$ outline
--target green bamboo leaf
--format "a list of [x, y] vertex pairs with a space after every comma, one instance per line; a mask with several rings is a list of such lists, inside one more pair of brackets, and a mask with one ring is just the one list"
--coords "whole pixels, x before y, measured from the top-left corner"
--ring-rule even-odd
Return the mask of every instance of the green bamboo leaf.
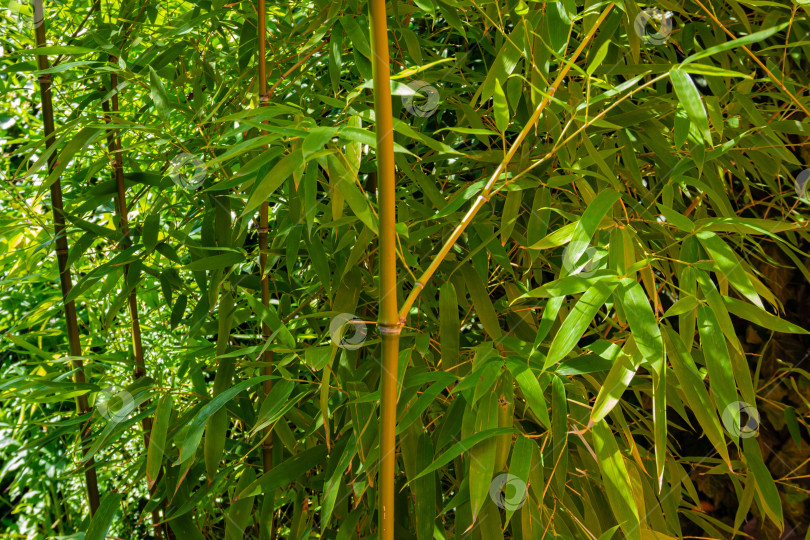
[[796, 412], [794, 407], [788, 405], [783, 413], [790, 435], [797, 447], [801, 447], [802, 443], [800, 425], [797, 418]]
[[403, 410], [397, 422], [396, 433], [398, 436], [400, 434], [421, 416], [430, 404], [434, 402], [438, 396], [444, 391], [447, 386], [446, 382], [441, 381], [433, 384], [418, 397], [415, 402]]
[[[553, 296], [547, 301], [543, 312], [537, 334], [535, 338], [533, 355], [537, 351], [548, 335], [554, 323], [565, 300], [565, 296]], [[544, 363], [543, 366], [545, 370], [548, 364]]]
[[650, 364], [653, 370], [659, 373], [663, 370], [664, 353], [661, 333], [649, 300], [641, 286], [636, 280], [629, 278], [621, 279], [621, 286], [613, 293], [616, 300], [621, 303], [638, 349]]
[[160, 230], [160, 216], [159, 212], [154, 214], [151, 214], [144, 219], [142, 238], [142, 242], [148, 251], [152, 251], [155, 247], [157, 243], [159, 228]]
[[168, 124], [170, 116], [169, 101], [169, 96], [163, 84], [155, 70], [149, 65], [150, 92], [150, 96], [160, 117]]
[[281, 158], [273, 167], [262, 179], [258, 181], [243, 210], [240, 217], [243, 217], [250, 214], [264, 202], [266, 202], [272, 193], [277, 189], [304, 163], [303, 151], [299, 148]]
[[372, 58], [370, 45], [367, 37], [368, 29], [364, 32], [353, 15], [344, 15], [340, 20], [341, 25], [357, 50], [359, 52], [368, 59]]
[[289, 349], [296, 349], [296, 343], [295, 339], [290, 331], [281, 319], [273, 306], [271, 305], [266, 306], [261, 303], [259, 298], [249, 295], [246, 298], [250, 306], [256, 313], [260, 320], [264, 321], [273, 331], [273, 335], [278, 337], [279, 342], [285, 347]]
[[191, 512], [188, 512], [180, 516], [174, 517], [167, 522], [177, 538], [182, 538], [185, 540], [205, 540], [204, 536], [201, 534], [194, 521]]
[[334, 176], [335, 188], [340, 195], [345, 199], [352, 211], [375, 235], [379, 233], [377, 217], [372, 213], [369, 201], [356, 185], [356, 177], [354, 173], [345, 167], [345, 158], [339, 157], [331, 154], [326, 157], [329, 169], [330, 179]]
[[337, 129], [330, 127], [321, 127], [320, 126], [311, 129], [309, 133], [304, 139], [302, 145], [303, 161], [308, 160], [311, 155], [320, 150], [335, 136]]
[[550, 429], [551, 424], [542, 390], [537, 378], [529, 368], [523, 363], [511, 359], [506, 363], [516, 382], [517, 382], [530, 409], [545, 428]]
[[192, 271], [209, 271], [222, 269], [239, 263], [245, 261], [245, 255], [238, 252], [230, 252], [226, 253], [202, 258], [187, 264], [182, 268]]
[[183, 463], [191, 457], [199, 446], [207, 420], [224, 406], [232, 399], [241, 392], [266, 380], [273, 378], [273, 376], [267, 375], [257, 377], [244, 381], [233, 386], [224, 391], [206, 403], [196, 414], [188, 424], [188, 430], [178, 459], [176, 464]]
[[448, 281], [439, 288], [440, 343], [441, 349], [441, 365], [443, 370], [452, 372], [459, 363], [459, 350], [460, 328], [459, 313], [456, 293], [452, 283]]
[[588, 75], [592, 75], [595, 71], [601, 64], [604, 60], [607, 54], [609, 46], [612, 42], [609, 40], [605, 40], [594, 55], [586, 71]]
[[508, 500], [510, 504], [506, 505], [504, 527], [508, 525], [513, 515], [525, 501], [528, 496], [528, 485], [530, 481], [530, 473], [532, 469], [532, 457], [535, 445], [534, 441], [526, 437], [519, 435], [515, 441], [509, 466], [509, 473], [520, 482], [512, 482], [516, 491], [511, 493]]
[[357, 524], [360, 520], [361, 517], [365, 517], [367, 514], [365, 508], [358, 508], [347, 515], [342, 521], [335, 537], [335, 540], [353, 540], [357, 534]]
[[558, 376], [554, 376], [552, 380], [552, 454], [554, 469], [552, 480], [559, 496], [563, 496], [565, 492], [565, 486], [568, 474], [568, 409], [564, 381]]
[[783, 333], [806, 334], [810, 332], [790, 322], [773, 315], [761, 308], [742, 301], [738, 299], [724, 296], [723, 301], [730, 313], [767, 329]]
[[639, 514], [633, 494], [624, 460], [611, 429], [604, 420], [593, 425], [594, 449], [604, 485], [607, 498], [620, 527], [629, 540], [641, 540]]
[[499, 435], [510, 433], [518, 433], [514, 428], [495, 428], [479, 432], [458, 442], [451, 447], [434, 460], [430, 466], [420, 472], [405, 485], [407, 485], [423, 476], [439, 469], [463, 453], [471, 449], [478, 443]]
[[[489, 489], [495, 470], [496, 446], [497, 438], [492, 438], [483, 441], [469, 449], [469, 483], [471, 507], [473, 519], [476, 519], [489, 495]], [[475, 432], [483, 432], [498, 428], [498, 397], [495, 392], [491, 392], [478, 404], [475, 425]]]
[[475, 307], [477, 316], [488, 335], [494, 340], [499, 339], [502, 335], [499, 321], [491, 300], [487, 291], [486, 286], [481, 278], [471, 265], [464, 265], [461, 269], [469, 293]]
[[104, 495], [101, 500], [99, 506], [91, 520], [87, 531], [84, 536], [85, 540], [104, 540], [111, 525], [114, 517], [124, 496], [120, 493], [110, 492]]
[[552, 342], [543, 368], [546, 369], [560, 361], [568, 355], [585, 333], [597, 312], [603, 305], [617, 284], [610, 285], [603, 282], [598, 282], [585, 292], [565, 320]]
[[501, 81], [496, 78], [494, 88], [494, 114], [496, 126], [501, 133], [505, 132], [509, 124], [510, 118], [509, 107], [506, 96], [501, 85]]
[[591, 421], [595, 423], [603, 419], [613, 408], [620, 400], [622, 395], [635, 375], [637, 368], [633, 360], [632, 356], [623, 351], [614, 362], [610, 370], [603, 381], [595, 402], [591, 412]]
[[268, 420], [272, 420], [284, 406], [292, 392], [295, 386], [295, 382], [285, 379], [283, 379], [274, 383], [271, 389], [262, 402], [256, 422], [256, 426], [252, 429], [255, 431], [265, 426]]
[[653, 418], [654, 446], [656, 465], [656, 473], [659, 492], [663, 489], [664, 468], [666, 461], [667, 423], [666, 409], [667, 405], [666, 386], [666, 369], [662, 369], [658, 372], [652, 372], [653, 386]]
[[147, 452], [147, 456], [146, 473], [149, 489], [151, 489], [158, 478], [161, 468], [165, 451], [167, 433], [172, 410], [173, 403], [171, 395], [167, 394], [162, 396], [158, 401], [153, 424], [149, 439], [149, 444]]
[[738, 47], [758, 42], [764, 40], [781, 31], [792, 23], [788, 21], [775, 26], [772, 26], [760, 31], [729, 41], [710, 47], [691, 55], [682, 61], [681, 66], [710, 56], [725, 51]]
[[[514, 396], [514, 381], [510, 372], [502, 369], [501, 374], [495, 388], [495, 394], [498, 406], [498, 427], [512, 427], [514, 423], [514, 411], [515, 407]], [[496, 448], [494, 473], [503, 470], [506, 464], [512, 445], [512, 435], [501, 435], [496, 440]]]
[[722, 297], [707, 271], [697, 270], [695, 274], [701, 290], [705, 298], [709, 308], [715, 316], [724, 335], [735, 350], [742, 352], [742, 347], [736, 335], [733, 323]]
[[754, 287], [733, 251], [721, 238], [712, 232], [704, 231], [700, 231], [696, 235], [701, 244], [712, 258], [718, 265], [720, 271], [728, 279], [729, 283], [739, 291], [744, 296], [754, 304], [760, 308], [764, 308], [761, 300]]
[[[357, 449], [357, 443], [355, 435], [353, 433], [340, 441], [333, 450], [327, 472], [328, 476], [323, 489], [323, 501], [321, 507], [321, 515], [320, 522], [322, 530], [326, 530], [333, 512], [342, 480], [342, 478], [356, 453]], [[340, 448], [342, 441], [344, 448]]]
[[[437, 514], [436, 503], [436, 474], [428, 474], [414, 481], [413, 490], [415, 499], [414, 510], [416, 525], [417, 540], [434, 540], [434, 528]], [[419, 435], [415, 466], [417, 470], [422, 470], [430, 465], [431, 459], [434, 454], [434, 448], [429, 434], [424, 432]]]
[[761, 510], [776, 524], [780, 532], [784, 529], [781, 500], [780, 495], [772, 476], [763, 460], [759, 443], [756, 438], [746, 437], [743, 441], [743, 450], [748, 468], [751, 473], [749, 481], [755, 481], [757, 499]]
[[671, 366], [680, 385], [685, 402], [693, 412], [707, 437], [728, 464], [729, 457], [719, 421], [708, 395], [705, 385], [691, 357], [684, 346], [679, 335], [668, 327], [664, 327], [667, 343], [666, 347]]
[[185, 294], [181, 294], [177, 299], [172, 308], [170, 319], [170, 328], [173, 330], [179, 324], [182, 319], [186, 309], [187, 305], [188, 296]]
[[713, 397], [721, 414], [732, 404], [738, 400], [735, 380], [732, 368], [732, 364], [726, 342], [716, 317], [712, 310], [705, 305], [698, 308], [698, 322], [700, 339], [709, 375], [709, 380]]
[[593, 236], [606, 216], [610, 218], [610, 211], [615, 203], [621, 198], [620, 194], [610, 189], [603, 189], [587, 206], [580, 219], [576, 224], [570, 239], [571, 243], [576, 245], [570, 246], [566, 253], [567, 260], [572, 263], [579, 260], [580, 256], [587, 250], [587, 244]]
[[[245, 532], [250, 522], [252, 509], [254, 501], [254, 497], [245, 497], [232, 502], [228, 510], [228, 514], [225, 527], [225, 540], [241, 540], [245, 537]], [[235, 493], [241, 493], [244, 489], [255, 481], [256, 473], [252, 467], [246, 467], [240, 477], [235, 489]]]
[[711, 145], [712, 141], [707, 114], [697, 89], [690, 75], [684, 71], [673, 68], [670, 72], [670, 78], [678, 98], [692, 123], [696, 126], [707, 144]]
[[270, 472], [266, 473], [235, 495], [234, 500], [257, 495], [262, 492], [271, 493], [276, 489], [294, 481], [319, 464], [323, 462], [327, 455], [326, 445], [319, 445], [302, 451], [273, 468]]

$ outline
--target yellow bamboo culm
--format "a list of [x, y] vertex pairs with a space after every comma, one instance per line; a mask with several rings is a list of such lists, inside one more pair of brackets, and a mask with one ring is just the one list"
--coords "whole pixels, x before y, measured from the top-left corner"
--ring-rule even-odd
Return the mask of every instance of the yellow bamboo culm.
[[393, 130], [390, 73], [385, 0], [370, 0], [370, 13], [373, 60], [373, 82], [377, 148], [378, 201], [380, 222], [379, 246], [380, 282], [379, 321], [382, 343], [381, 401], [380, 416], [380, 462], [378, 482], [379, 494], [378, 516], [379, 520], [378, 538], [385, 540], [394, 540], [394, 502], [396, 401], [399, 343], [401, 324], [397, 309], [396, 272], [396, 241], [395, 228], [396, 222]]

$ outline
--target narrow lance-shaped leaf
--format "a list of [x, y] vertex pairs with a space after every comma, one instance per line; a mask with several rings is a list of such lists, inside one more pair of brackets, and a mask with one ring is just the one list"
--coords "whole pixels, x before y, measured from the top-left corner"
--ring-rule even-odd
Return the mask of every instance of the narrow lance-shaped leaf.
[[147, 458], [146, 474], [149, 488], [151, 489], [158, 477], [161, 467], [165, 450], [167, 433], [171, 416], [173, 401], [171, 395], [167, 394], [160, 397], [157, 404], [154, 422], [150, 436]]
[[684, 71], [677, 69], [670, 70], [670, 78], [679, 100], [690, 120], [698, 129], [707, 144], [712, 144], [712, 140], [706, 111], [700, 97], [700, 95], [690, 75]]
[[123, 493], [110, 492], [103, 496], [98, 509], [93, 517], [87, 530], [84, 536], [85, 540], [104, 540], [106, 537], [115, 515], [123, 498]]
[[564, 358], [576, 345], [583, 336], [593, 320], [598, 310], [602, 307], [616, 285], [615, 283], [610, 285], [599, 281], [584, 293], [568, 316], [555, 336], [550, 348], [544, 367], [546, 369]]
[[638, 512], [630, 484], [628, 474], [623, 458], [610, 427], [604, 420], [594, 424], [593, 429], [594, 448], [608, 500], [620, 527], [629, 540], [641, 540], [640, 523]]

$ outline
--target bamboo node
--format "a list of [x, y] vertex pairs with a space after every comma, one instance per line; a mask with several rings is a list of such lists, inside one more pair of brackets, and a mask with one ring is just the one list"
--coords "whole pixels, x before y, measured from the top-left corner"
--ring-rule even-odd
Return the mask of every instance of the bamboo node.
[[394, 324], [387, 324], [379, 323], [378, 326], [380, 334], [385, 335], [399, 335], [404, 325], [404, 321], [401, 317], [398, 322]]

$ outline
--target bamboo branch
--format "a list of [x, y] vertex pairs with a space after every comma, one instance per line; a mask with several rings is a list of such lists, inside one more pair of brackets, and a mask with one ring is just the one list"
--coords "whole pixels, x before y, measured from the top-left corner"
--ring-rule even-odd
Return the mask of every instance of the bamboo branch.
[[391, 86], [385, 0], [371, 0], [370, 8], [373, 60], [373, 84], [375, 117], [376, 121], [378, 198], [380, 229], [379, 240], [380, 290], [379, 328], [382, 339], [382, 357], [380, 425], [381, 440], [379, 478], [379, 539], [384, 540], [394, 540], [394, 483], [396, 458], [395, 445], [397, 386], [399, 339], [402, 326], [397, 311], [396, 254], [396, 210]]
[[490, 178], [461, 222], [445, 242], [440, 251], [434, 258], [414, 286], [399, 312], [399, 318], [404, 323], [414, 302], [432, 276], [476, 214], [490, 198], [495, 183], [507, 169], [509, 163], [528, 134], [532, 129], [568, 73], [574, 63], [587, 46], [615, 4], [610, 3], [590, 30], [573, 54], [571, 59], [564, 64], [553, 84], [537, 108], [512, 145], [504, 158]]
[[[68, 296], [72, 288], [72, 277], [67, 262], [69, 253], [66, 234], [61, 182], [59, 177], [50, 186], [52, 209], [53, 213], [56, 251], [63, 300]], [[51, 75], [41, 73], [49, 67], [48, 54], [37, 54], [41, 103], [46, 152], [54, 143], [54, 119], [51, 90]], [[83, 363], [79, 358], [82, 354], [75, 301], [65, 302], [65, 315], [72, 366], [75, 371], [75, 382], [80, 385], [85, 383]], [[83, 467], [91, 516], [94, 515], [99, 506], [99, 491], [94, 459], [90, 458]], [[35, 20], [42, 22], [35, 27], [35, 36], [38, 49], [47, 46], [44, 9], [42, 0], [34, 0], [33, 4]], [[88, 450], [89, 419], [80, 426], [81, 443], [84, 453]], [[88, 413], [90, 409], [86, 394], [77, 397], [77, 408], [80, 415]], [[48, 159], [48, 170], [53, 171], [57, 164], [57, 155], [55, 151]]]
[[[266, 90], [265, 43], [262, 41], [259, 45], [260, 51], [259, 65], [260, 79], [260, 104], [269, 102], [278, 86], [293, 72], [315, 54], [323, 48], [325, 44], [323, 43], [311, 51], [285, 72], [280, 77], [268, 91]], [[264, 21], [260, 19], [260, 33]], [[263, 15], [260, 10], [260, 17]], [[265, 73], [264, 77], [260, 73]], [[259, 0], [263, 3], [265, 0]]]
[[[797, 106], [808, 116], [810, 116], [810, 112], [767, 67], [747, 46], [743, 45], [741, 48], [747, 53], [768, 76], [791, 100]], [[728, 30], [712, 11], [708, 10], [699, 0], [695, 1], [723, 31], [730, 37], [734, 39], [738, 39], [732, 32]]]

